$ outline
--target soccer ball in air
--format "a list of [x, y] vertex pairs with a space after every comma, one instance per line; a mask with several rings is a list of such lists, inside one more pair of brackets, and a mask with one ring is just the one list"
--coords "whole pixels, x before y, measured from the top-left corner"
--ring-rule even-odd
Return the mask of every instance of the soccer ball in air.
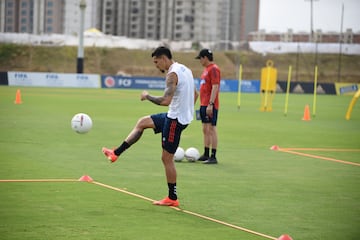
[[188, 148], [185, 152], [185, 157], [189, 162], [193, 162], [197, 161], [200, 157], [200, 153], [199, 153], [198, 149], [194, 148], [195, 147], [192, 147]]
[[178, 147], [174, 155], [174, 161], [179, 162], [181, 162], [183, 160], [185, 153], [184, 149], [180, 147]]
[[81, 134], [86, 133], [92, 128], [92, 120], [89, 115], [88, 115], [84, 113], [78, 113], [72, 118], [71, 122], [71, 126], [74, 131]]

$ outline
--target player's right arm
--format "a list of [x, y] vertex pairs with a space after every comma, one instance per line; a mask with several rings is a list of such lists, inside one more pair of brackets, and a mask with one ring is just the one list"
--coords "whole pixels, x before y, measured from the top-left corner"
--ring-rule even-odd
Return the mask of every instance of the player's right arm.
[[163, 106], [167, 106], [170, 104], [175, 92], [178, 79], [177, 80], [177, 75], [173, 72], [172, 72], [168, 74], [166, 80], [166, 88], [165, 88], [163, 96], [154, 96], [150, 95], [147, 91], [143, 91], [143, 92], [141, 95], [141, 100], [148, 100], [154, 103], [155, 104]]

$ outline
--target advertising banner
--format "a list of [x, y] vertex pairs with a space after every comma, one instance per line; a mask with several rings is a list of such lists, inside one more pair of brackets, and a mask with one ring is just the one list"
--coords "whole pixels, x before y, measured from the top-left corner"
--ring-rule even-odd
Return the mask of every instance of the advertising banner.
[[132, 77], [116, 76], [102, 75], [101, 78], [101, 87], [104, 88], [118, 88], [139, 89], [164, 89], [165, 87], [165, 79], [163, 78], [149, 77]]
[[[241, 92], [246, 93], [259, 93], [260, 89], [260, 81], [258, 80], [242, 80], [241, 83]], [[223, 92], [238, 92], [239, 82], [238, 80], [232, 80], [228, 79], [226, 80], [221, 80], [220, 85], [220, 91]]]
[[23, 72], [8, 72], [8, 82], [9, 86], [17, 86], [40, 87], [48, 87], [81, 88], [100, 88], [100, 82], [99, 75], [95, 74], [78, 74], [56, 73], [45, 73]]
[[360, 84], [352, 83], [340, 83], [336, 82], [335, 84], [336, 92], [337, 95], [353, 95], [358, 91], [356, 90], [360, 89]]
[[[101, 78], [101, 88], [117, 88], [140, 89], [157, 89], [161, 90], [165, 88], [165, 78], [149, 77], [133, 77], [115, 76], [103, 75]], [[241, 91], [249, 93], [258, 93], [260, 88], [260, 80], [243, 80], [241, 83]], [[220, 92], [238, 92], [238, 84], [239, 84], [238, 80], [232, 80], [226, 79], [228, 80], [221, 80], [220, 87]], [[199, 89], [200, 85], [200, 79], [196, 78], [194, 81], [196, 88]]]

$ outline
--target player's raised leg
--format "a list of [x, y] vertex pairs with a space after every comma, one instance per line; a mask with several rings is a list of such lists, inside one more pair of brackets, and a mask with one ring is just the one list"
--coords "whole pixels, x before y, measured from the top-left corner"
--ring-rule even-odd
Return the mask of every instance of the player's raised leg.
[[144, 116], [138, 120], [136, 124], [132, 130], [127, 137], [119, 147], [113, 150], [108, 148], [102, 147], [102, 151], [107, 158], [112, 162], [115, 162], [121, 154], [133, 144], [137, 142], [141, 137], [143, 133], [144, 130], [148, 128], [154, 128], [154, 123], [151, 117], [149, 116]]

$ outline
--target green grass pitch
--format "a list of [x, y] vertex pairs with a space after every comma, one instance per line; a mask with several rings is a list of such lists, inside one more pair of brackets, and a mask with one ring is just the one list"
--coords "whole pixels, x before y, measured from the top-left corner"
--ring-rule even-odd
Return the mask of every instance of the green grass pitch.
[[[277, 145], [284, 148], [314, 148], [329, 149], [324, 151], [300, 151], [304, 153], [360, 164], [360, 151], [333, 151], [333, 149], [360, 149], [360, 103], [356, 104], [350, 120], [345, 120], [345, 115], [352, 96], [317, 95], [316, 117], [308, 121], [301, 121], [305, 105], [309, 104], [312, 112], [313, 95], [290, 95], [288, 113], [284, 116], [285, 94], [275, 94], [272, 112], [260, 112], [260, 94], [241, 94], [241, 109], [237, 110], [237, 93], [221, 93], [221, 106], [218, 124], [219, 145], [218, 150], [219, 165], [203, 165], [199, 163], [176, 162], [178, 174], [178, 191], [181, 208], [274, 237], [287, 233], [294, 239], [330, 240], [347, 239], [358, 239], [360, 235], [360, 166], [269, 150], [270, 146]], [[166, 195], [167, 190], [163, 167], [161, 161], [160, 135], [154, 135], [152, 130], [146, 130], [141, 140], [124, 153], [116, 163], [110, 164], [101, 153], [102, 146], [115, 147], [123, 141], [140, 116], [166, 111], [167, 108], [140, 101], [140, 90], [72, 89], [42, 88], [20, 88], [23, 104], [14, 104], [16, 88], [2, 86], [0, 92], [0, 180], [13, 179], [77, 179], [87, 174], [97, 181], [154, 199], [160, 199]], [[85, 182], [0, 182], [0, 239], [14, 240], [19, 239], [74, 239], [78, 240], [99, 239], [207, 239], [267, 239], [262, 237], [199, 218], [170, 208], [153, 206], [150, 202], [116, 191]], [[183, 133], [180, 147], [196, 147], [202, 152], [202, 135], [200, 121], [194, 121]], [[80, 135], [71, 130], [70, 120], [77, 112], [84, 112], [90, 115], [93, 121], [93, 128], [89, 133]], [[160, 95], [162, 91], [149, 91]]]

